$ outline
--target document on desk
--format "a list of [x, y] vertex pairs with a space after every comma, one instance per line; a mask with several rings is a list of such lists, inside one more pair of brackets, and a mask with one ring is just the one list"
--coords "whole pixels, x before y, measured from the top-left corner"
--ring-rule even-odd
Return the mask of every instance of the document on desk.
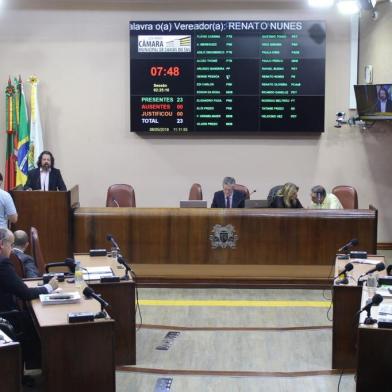
[[351, 263], [362, 264], [376, 265], [381, 262], [381, 260], [363, 259], [359, 259], [353, 258], [355, 259], [350, 259], [350, 261]]
[[45, 294], [40, 294], [39, 299], [40, 297], [40, 300], [43, 305], [54, 304], [64, 304], [75, 303], [80, 302], [81, 298], [80, 293], [78, 292], [63, 292], [59, 293]]
[[83, 276], [84, 280], [88, 281], [93, 280], [100, 280], [100, 278], [105, 277], [111, 277], [115, 276], [110, 266], [100, 266], [98, 267], [89, 267], [85, 268], [83, 272]]
[[[392, 298], [392, 292], [388, 289], [392, 286], [383, 286], [378, 288], [377, 287], [376, 293], [381, 295], [386, 298]], [[389, 307], [390, 305], [392, 310], [392, 304], [388, 304]]]

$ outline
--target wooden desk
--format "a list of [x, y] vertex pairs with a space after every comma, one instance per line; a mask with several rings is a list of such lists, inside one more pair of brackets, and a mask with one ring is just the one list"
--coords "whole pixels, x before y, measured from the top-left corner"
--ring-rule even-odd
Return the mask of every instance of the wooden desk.
[[78, 185], [67, 191], [12, 191], [11, 194], [14, 200], [18, 215], [18, 219], [17, 223], [12, 225], [12, 230], [23, 230], [29, 233], [32, 226], [37, 228], [40, 240], [40, 246], [46, 262], [54, 261], [58, 261], [72, 256], [72, 209], [79, 206], [78, 200]]
[[[115, 360], [116, 365], [132, 365], [136, 364], [136, 355], [135, 300], [135, 282], [131, 280], [114, 283], [101, 283], [97, 281], [88, 282], [88, 285], [103, 297], [110, 305], [108, 312], [115, 321], [114, 332], [115, 330]], [[75, 254], [75, 259], [80, 260], [83, 267], [106, 266], [110, 266], [115, 274], [121, 278], [124, 274], [125, 269], [109, 257], [91, 257], [88, 255]]]
[[[361, 307], [362, 286], [357, 286], [357, 281], [360, 275], [364, 274], [374, 266], [367, 264], [354, 264], [354, 269], [348, 273], [349, 281], [349, 285], [340, 285], [334, 284], [332, 292], [333, 310], [332, 362], [332, 368], [337, 369], [356, 369], [356, 351], [358, 319], [355, 315]], [[335, 271], [335, 276], [339, 273], [350, 260], [336, 260]], [[369, 256], [369, 259], [375, 260], [381, 262], [385, 261], [383, 256]], [[378, 274], [381, 275], [385, 274], [385, 270]]]
[[[45, 391], [51, 392], [70, 391], [115, 391], [114, 331], [114, 321], [110, 319], [101, 319], [90, 322], [69, 324], [67, 318], [68, 312], [100, 312], [99, 302], [92, 300], [87, 300], [83, 298], [79, 304], [42, 305], [39, 299], [31, 301], [31, 306], [35, 320], [36, 327], [40, 337], [42, 354], [42, 366], [45, 383]], [[75, 286], [61, 282], [64, 292], [75, 291]], [[35, 284], [29, 281], [29, 285]]]
[[[377, 211], [372, 209], [368, 210], [319, 210], [267, 209], [199, 209], [161, 208], [80, 208], [75, 210], [74, 219], [74, 248], [76, 252], [87, 252], [92, 248], [111, 248], [106, 239], [107, 234], [111, 233], [120, 245], [124, 256], [134, 268], [139, 278], [139, 284], [146, 276], [159, 280], [169, 276], [167, 270], [171, 269], [173, 279], [194, 278], [208, 270], [210, 275], [203, 278], [218, 279], [231, 274], [243, 279], [256, 278], [264, 273], [258, 266], [330, 266], [334, 261], [336, 250], [351, 238], [357, 238], [362, 249], [375, 254], [377, 239]], [[210, 239], [216, 225], [225, 226], [231, 225], [234, 229], [235, 247], [214, 247]]]
[[[360, 319], [361, 324], [358, 329], [358, 349], [357, 372], [357, 380], [356, 392], [381, 391], [391, 391], [391, 383], [390, 378], [392, 370], [392, 363], [391, 359], [392, 347], [392, 329], [378, 328], [377, 324], [370, 326], [362, 324], [367, 312], [363, 312]], [[364, 287], [362, 297], [361, 309], [365, 305], [369, 295], [366, 287]], [[379, 307], [371, 307], [371, 316], [378, 320], [378, 315]], [[383, 303], [392, 303], [392, 299], [384, 297]]]
[[5, 333], [0, 330], [0, 335], [3, 339], [0, 340], [0, 376], [1, 390], [9, 392], [20, 392], [22, 389], [21, 382], [22, 368], [21, 353], [21, 349], [19, 343], [11, 340]]

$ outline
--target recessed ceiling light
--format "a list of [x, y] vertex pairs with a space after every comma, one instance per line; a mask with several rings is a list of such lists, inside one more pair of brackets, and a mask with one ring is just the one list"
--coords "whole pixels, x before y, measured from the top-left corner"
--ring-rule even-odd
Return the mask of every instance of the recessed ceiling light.
[[360, 11], [360, 7], [358, 1], [356, 0], [340, 0], [337, 4], [338, 9], [340, 13], [345, 14], [355, 14], [359, 12]]
[[334, 3], [334, 0], [308, 0], [308, 5], [312, 7], [323, 8], [331, 7]]

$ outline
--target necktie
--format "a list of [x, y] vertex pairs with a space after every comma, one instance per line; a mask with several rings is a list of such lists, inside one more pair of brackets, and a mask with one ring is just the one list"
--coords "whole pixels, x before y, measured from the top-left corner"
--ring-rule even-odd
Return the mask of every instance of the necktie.
[[228, 196], [226, 199], [226, 208], [230, 208], [230, 199]]

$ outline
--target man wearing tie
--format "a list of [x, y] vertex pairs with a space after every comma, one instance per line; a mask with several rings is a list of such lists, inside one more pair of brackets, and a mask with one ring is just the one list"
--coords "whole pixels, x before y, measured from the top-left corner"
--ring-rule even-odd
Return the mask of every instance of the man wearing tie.
[[25, 190], [60, 191], [65, 191], [67, 190], [64, 182], [62, 178], [60, 170], [54, 167], [54, 158], [51, 152], [47, 151], [43, 151], [39, 156], [37, 163], [38, 168], [29, 171], [26, 183], [24, 187]]
[[210, 208], [244, 208], [245, 200], [245, 194], [232, 188], [236, 183], [234, 178], [230, 177], [225, 177], [223, 180], [223, 190], [215, 192], [213, 200]]

